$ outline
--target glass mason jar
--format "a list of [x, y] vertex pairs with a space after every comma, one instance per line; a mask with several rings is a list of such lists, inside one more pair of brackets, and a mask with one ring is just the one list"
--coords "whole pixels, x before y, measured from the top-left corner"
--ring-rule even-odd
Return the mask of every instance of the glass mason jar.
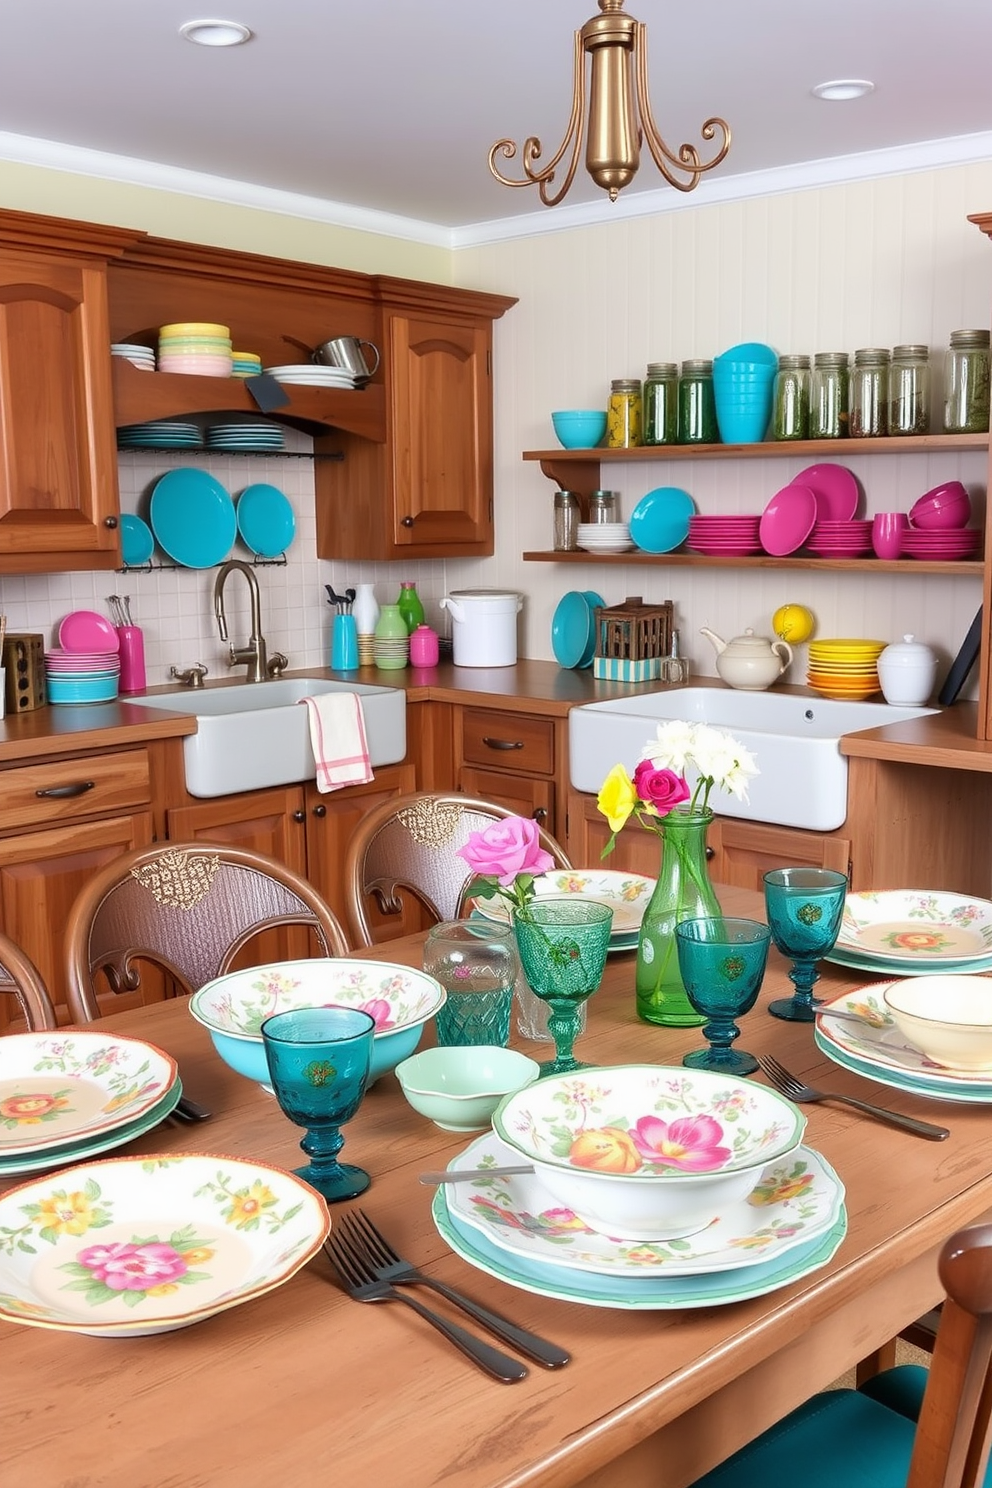
[[648, 363], [643, 393], [643, 443], [650, 446], [676, 443], [678, 438], [678, 365], [673, 362]]
[[929, 432], [930, 412], [930, 371], [928, 346], [921, 344], [909, 344], [894, 347], [888, 378], [888, 397], [887, 430], [890, 435], [924, 435]]
[[614, 490], [596, 489], [589, 496], [589, 522], [594, 524], [613, 523], [620, 521], [619, 492]]
[[712, 359], [690, 359], [682, 362], [678, 391], [678, 443], [683, 444], [713, 444], [719, 442], [712, 372], [713, 368]]
[[990, 334], [988, 330], [975, 329], [951, 332], [945, 375], [944, 431], [952, 433], [980, 433], [990, 429]]
[[436, 979], [447, 992], [447, 1000], [435, 1016], [435, 1032], [438, 1045], [508, 1045], [513, 994], [520, 967], [513, 928], [484, 920], [464, 919], [432, 926], [425, 940], [422, 957], [423, 970]]
[[642, 443], [642, 427], [643, 405], [641, 381], [630, 379], [612, 380], [607, 419], [607, 448], [624, 448], [639, 447]]
[[580, 503], [576, 493], [565, 490], [559, 490], [554, 493], [553, 524], [553, 546], [556, 551], [573, 551], [577, 549], [577, 530], [581, 515]]
[[851, 438], [869, 438], [883, 436], [888, 432], [888, 375], [890, 360], [890, 351], [880, 348], [863, 348], [856, 351], [854, 368], [851, 376], [849, 430]]
[[810, 416], [810, 390], [811, 386], [810, 359], [805, 355], [783, 355], [779, 359], [773, 394], [772, 438], [776, 440], [803, 440], [809, 438]]
[[849, 433], [849, 361], [847, 353], [828, 352], [815, 354], [811, 376], [809, 434], [812, 439], [843, 438]]

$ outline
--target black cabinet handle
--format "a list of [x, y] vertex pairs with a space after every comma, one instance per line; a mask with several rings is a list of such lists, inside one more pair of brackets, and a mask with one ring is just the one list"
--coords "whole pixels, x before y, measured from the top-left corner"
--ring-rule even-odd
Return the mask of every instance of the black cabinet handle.
[[305, 812], [302, 810], [298, 810], [292, 813], [292, 819], [299, 824], [305, 821]]
[[547, 819], [547, 812], [545, 808], [539, 807], [532, 812], [532, 819], [542, 825]]
[[312, 814], [318, 818], [322, 818], [326, 816], [327, 807], [323, 805], [318, 805], [313, 808]]
[[400, 524], [406, 528], [413, 528], [415, 520], [413, 516], [407, 516], [402, 519]]
[[715, 857], [716, 853], [715, 849], [711, 846], [707, 845], [705, 848], [705, 856], [707, 860], [711, 860]]
[[522, 749], [524, 745], [522, 741], [496, 739], [488, 736], [483, 736], [483, 742], [485, 746], [491, 749], [499, 751], [510, 751]]
[[109, 516], [104, 519], [104, 525], [109, 529], [116, 529], [118, 526], [118, 518], [114, 516]]
[[40, 798], [55, 799], [69, 799], [78, 797], [93, 789], [95, 783], [91, 781], [81, 781], [76, 783], [36, 790], [36, 796]]

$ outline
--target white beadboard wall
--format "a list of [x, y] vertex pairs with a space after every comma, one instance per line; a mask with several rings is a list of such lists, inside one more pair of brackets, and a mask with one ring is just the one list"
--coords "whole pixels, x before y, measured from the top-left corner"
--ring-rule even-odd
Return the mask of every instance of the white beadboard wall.
[[[259, 566], [264, 630], [271, 650], [283, 650], [294, 668], [326, 662], [330, 617], [323, 586], [374, 582], [380, 602], [395, 599], [401, 579], [415, 579], [432, 622], [446, 628], [438, 602], [447, 587], [511, 587], [524, 595], [519, 654], [551, 659], [550, 620], [560, 596], [571, 588], [594, 589], [612, 604], [631, 594], [674, 600], [684, 648], [696, 671], [715, 676], [713, 650], [697, 633], [704, 624], [728, 639], [748, 626], [770, 635], [770, 615], [784, 601], [806, 602], [818, 617], [818, 635], [861, 635], [893, 640], [910, 631], [937, 649], [947, 669], [982, 599], [979, 580], [905, 576], [522, 563], [521, 552], [550, 548], [552, 485], [520, 451], [554, 446], [550, 409], [604, 405], [612, 377], [643, 376], [647, 361], [712, 355], [741, 340], [760, 339], [786, 353], [927, 341], [935, 366], [935, 427], [939, 427], [942, 352], [952, 329], [990, 324], [992, 245], [965, 218], [992, 207], [992, 165], [983, 163], [707, 206], [703, 188], [678, 211], [461, 250], [453, 257], [455, 283], [516, 296], [520, 302], [495, 324], [496, 550], [493, 559], [377, 565], [316, 560], [312, 466], [307, 459], [130, 453], [119, 457], [122, 508], [144, 514], [153, 481], [175, 464], [208, 468], [233, 495], [254, 481], [274, 483], [287, 494], [297, 515], [297, 535], [285, 566]], [[0, 601], [11, 629], [41, 631], [50, 645], [60, 616], [79, 606], [106, 611], [105, 595], [126, 592], [145, 635], [149, 686], [167, 682], [170, 667], [202, 661], [214, 676], [228, 673], [212, 610], [214, 570], [158, 569], [151, 573], [3, 577]], [[781, 459], [610, 466], [608, 483], [621, 491], [624, 516], [647, 490], [666, 483], [686, 487], [702, 511], [758, 511], [806, 462]], [[865, 512], [907, 508], [925, 488], [954, 475], [966, 482], [983, 521], [987, 467], [985, 455], [846, 457], [839, 441], [836, 457], [853, 468], [865, 491]], [[240, 640], [247, 620], [247, 586], [234, 577], [225, 592], [233, 637]], [[804, 656], [800, 650], [788, 679], [802, 681]]]

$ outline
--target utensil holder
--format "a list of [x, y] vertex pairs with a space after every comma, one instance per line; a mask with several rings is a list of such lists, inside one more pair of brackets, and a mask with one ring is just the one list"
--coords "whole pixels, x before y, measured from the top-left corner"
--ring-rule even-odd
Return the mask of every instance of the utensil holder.
[[140, 628], [132, 625], [114, 627], [119, 639], [119, 652], [120, 666], [119, 689], [121, 693], [136, 693], [143, 692], [147, 686], [144, 653], [143, 634]]
[[339, 614], [334, 615], [332, 629], [331, 666], [333, 670], [348, 671], [357, 669], [359, 665], [359, 655], [358, 638], [355, 620], [353, 614]]

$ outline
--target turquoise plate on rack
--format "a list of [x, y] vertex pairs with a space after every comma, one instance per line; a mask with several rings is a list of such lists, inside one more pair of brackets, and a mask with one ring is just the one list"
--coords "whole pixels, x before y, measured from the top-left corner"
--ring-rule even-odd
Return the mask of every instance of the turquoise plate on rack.
[[258, 483], [245, 488], [238, 498], [236, 511], [237, 527], [243, 541], [255, 555], [265, 558], [274, 558], [284, 553], [295, 537], [295, 517], [291, 504], [283, 492], [270, 484]]
[[165, 553], [179, 565], [196, 569], [207, 568], [224, 561], [230, 553], [235, 540], [237, 528], [234, 505], [229, 494], [217, 480], [206, 472], [195, 468], [177, 468], [164, 475], [157, 483], [152, 493], [150, 505], [150, 524], [156, 540]]
[[596, 646], [596, 619], [595, 614], [596, 608], [605, 608], [605, 602], [603, 597], [594, 591], [584, 591], [584, 596], [589, 608], [589, 633], [587, 643], [578, 666], [586, 668], [592, 665]]
[[595, 607], [604, 605], [603, 599], [593, 591], [569, 591], [561, 599], [555, 611], [552, 622], [552, 647], [555, 658], [563, 668], [574, 669], [591, 665], [595, 649]]
[[690, 519], [695, 513], [695, 504], [688, 492], [676, 487], [661, 487], [647, 493], [636, 505], [629, 520], [630, 538], [640, 550], [651, 553], [669, 552], [680, 546], [688, 536]]
[[154, 548], [154, 538], [151, 530], [141, 518], [130, 514], [122, 514], [120, 521], [122, 556], [124, 564], [130, 567], [143, 565], [149, 562]]

